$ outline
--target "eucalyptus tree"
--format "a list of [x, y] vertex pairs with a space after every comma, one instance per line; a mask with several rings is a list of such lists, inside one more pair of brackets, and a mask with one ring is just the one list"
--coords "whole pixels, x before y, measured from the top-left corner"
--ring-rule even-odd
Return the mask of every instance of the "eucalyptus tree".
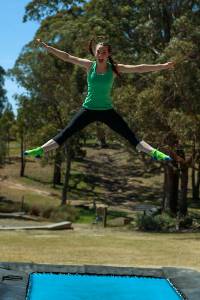
[[[58, 133], [58, 131], [65, 127], [74, 112], [80, 104], [81, 100], [81, 94], [83, 91], [83, 83], [81, 83], [80, 77], [83, 77], [83, 72], [78, 70], [70, 65], [46, 53], [43, 49], [38, 49], [33, 41], [25, 46], [16, 63], [11, 73], [23, 87], [27, 90], [28, 100], [31, 107], [30, 113], [26, 111], [31, 117], [34, 110], [36, 113], [36, 117], [32, 119], [32, 125], [24, 129], [30, 134], [26, 135], [26, 145], [40, 144], [51, 137]], [[74, 22], [75, 15], [71, 15], [65, 11], [61, 11], [54, 16], [48, 16], [41, 22], [41, 26], [36, 34], [35, 39], [39, 37], [49, 44], [58, 48], [69, 51], [73, 50], [73, 45], [78, 27]], [[60, 150], [57, 150], [54, 160], [54, 167], [53, 184], [60, 183], [62, 156]], [[67, 148], [67, 151], [71, 152], [72, 139]], [[66, 157], [71, 159], [74, 156], [70, 154]], [[67, 163], [68, 169], [72, 163]], [[79, 143], [76, 143], [78, 148], [80, 147]], [[77, 151], [73, 146], [73, 151]], [[69, 180], [65, 180], [66, 184]]]
[[[197, 149], [199, 142], [199, 121], [198, 117], [199, 79], [199, 22], [200, 18], [199, 1], [179, 0], [175, 1], [145, 0], [120, 0], [110, 1], [102, 0], [80, 1], [45, 1], [33, 0], [27, 5], [24, 20], [38, 20], [41, 24], [36, 36], [48, 43], [75, 55], [87, 56], [86, 47], [87, 42], [91, 37], [104, 36], [113, 46], [113, 55], [116, 61], [129, 64], [156, 63], [171, 60], [176, 61], [176, 67], [174, 71], [149, 74], [133, 74], [129, 76], [124, 76], [116, 82], [114, 97], [117, 106], [128, 120], [131, 127], [137, 126], [138, 135], [152, 142], [156, 146], [166, 149], [173, 154], [187, 157], [190, 153], [190, 146], [195, 143]], [[22, 80], [24, 84], [39, 107], [45, 107], [45, 113], [39, 110], [40, 121], [43, 125], [38, 132], [37, 138], [50, 120], [56, 120], [54, 125], [57, 129], [70, 113], [80, 105], [84, 91], [85, 74], [79, 69], [70, 65], [65, 65], [52, 57], [46, 56], [43, 52], [36, 50], [31, 43], [17, 62], [18, 81]], [[175, 215], [181, 210], [181, 214], [187, 214], [187, 169], [187, 165], [174, 162], [170, 165], [165, 166], [164, 210], [168, 210]], [[180, 177], [182, 181], [182, 201], [178, 197], [178, 188]], [[23, 63], [23, 59], [29, 59]]]
[[5, 81], [5, 77], [6, 73], [4, 69], [0, 66], [0, 164], [3, 164], [5, 160], [6, 154], [6, 133], [3, 120], [3, 116], [4, 112], [7, 102], [6, 91], [4, 87]]
[[15, 117], [13, 112], [12, 107], [10, 103], [7, 103], [5, 107], [0, 121], [1, 125], [1, 130], [2, 128], [4, 138], [2, 139], [5, 141], [6, 147], [6, 156], [10, 162], [10, 143], [15, 137], [15, 133], [13, 129], [14, 129], [15, 123]]

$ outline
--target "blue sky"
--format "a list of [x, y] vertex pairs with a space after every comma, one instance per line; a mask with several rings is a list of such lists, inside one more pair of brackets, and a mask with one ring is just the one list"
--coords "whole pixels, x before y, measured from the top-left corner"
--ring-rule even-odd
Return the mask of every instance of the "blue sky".
[[[31, 1], [29, 0], [2, 0], [0, 6], [0, 24], [1, 36], [0, 59], [0, 65], [6, 70], [13, 67], [16, 60], [25, 44], [32, 40], [36, 32], [39, 27], [39, 23], [31, 21], [24, 23], [22, 21], [25, 10], [25, 6]], [[6, 79], [5, 86], [6, 91], [7, 89], [7, 95], [9, 102], [13, 105], [13, 110], [16, 114], [16, 104], [12, 96], [16, 93], [19, 93], [23, 91], [22, 88], [17, 86], [16, 82]]]

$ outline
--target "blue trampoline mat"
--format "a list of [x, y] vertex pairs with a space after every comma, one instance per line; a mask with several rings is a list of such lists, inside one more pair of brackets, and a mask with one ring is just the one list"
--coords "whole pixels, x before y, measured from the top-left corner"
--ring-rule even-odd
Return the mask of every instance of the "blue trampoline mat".
[[181, 296], [168, 280], [163, 278], [157, 278], [122, 276], [87, 275], [62, 274], [34, 273], [29, 276], [29, 283], [27, 295], [27, 300], [179, 300], [183, 299]]

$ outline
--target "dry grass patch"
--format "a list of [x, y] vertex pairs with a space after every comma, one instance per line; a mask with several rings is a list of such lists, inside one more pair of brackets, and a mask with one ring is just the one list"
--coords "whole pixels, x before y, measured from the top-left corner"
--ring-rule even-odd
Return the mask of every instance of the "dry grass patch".
[[42, 231], [0, 232], [1, 261], [14, 261], [59, 264], [99, 264], [110, 265], [154, 267], [165, 266], [186, 267], [200, 270], [200, 260], [199, 256], [200, 248], [200, 233], [184, 234], [160, 234], [150, 233], [130, 232], [125, 230], [121, 231], [108, 228], [106, 229], [83, 225], [84, 226], [76, 225], [74, 231], [60, 231], [52, 232]]

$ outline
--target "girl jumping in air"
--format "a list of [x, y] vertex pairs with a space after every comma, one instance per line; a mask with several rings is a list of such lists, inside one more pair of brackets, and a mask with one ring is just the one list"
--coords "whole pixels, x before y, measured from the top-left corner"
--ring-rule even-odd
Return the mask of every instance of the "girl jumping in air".
[[148, 64], [135, 65], [114, 64], [111, 54], [111, 45], [102, 42], [97, 44], [93, 48], [93, 40], [90, 41], [89, 49], [91, 53], [95, 58], [95, 61], [88, 60], [73, 56], [68, 53], [47, 45], [39, 39], [36, 41], [45, 48], [50, 53], [64, 61], [83, 67], [87, 72], [87, 76], [88, 92], [83, 104], [79, 111], [75, 115], [70, 122], [61, 132], [41, 146], [24, 152], [26, 156], [40, 157], [49, 151], [57, 148], [62, 145], [65, 141], [75, 133], [93, 122], [98, 121], [105, 123], [113, 130], [129, 141], [138, 151], [145, 152], [155, 160], [172, 160], [171, 157], [159, 151], [143, 141], [139, 141], [127, 124], [115, 110], [113, 106], [111, 94], [112, 87], [115, 76], [120, 76], [120, 73], [140, 73], [171, 69], [175, 66], [171, 61], [164, 64], [146, 65]]

